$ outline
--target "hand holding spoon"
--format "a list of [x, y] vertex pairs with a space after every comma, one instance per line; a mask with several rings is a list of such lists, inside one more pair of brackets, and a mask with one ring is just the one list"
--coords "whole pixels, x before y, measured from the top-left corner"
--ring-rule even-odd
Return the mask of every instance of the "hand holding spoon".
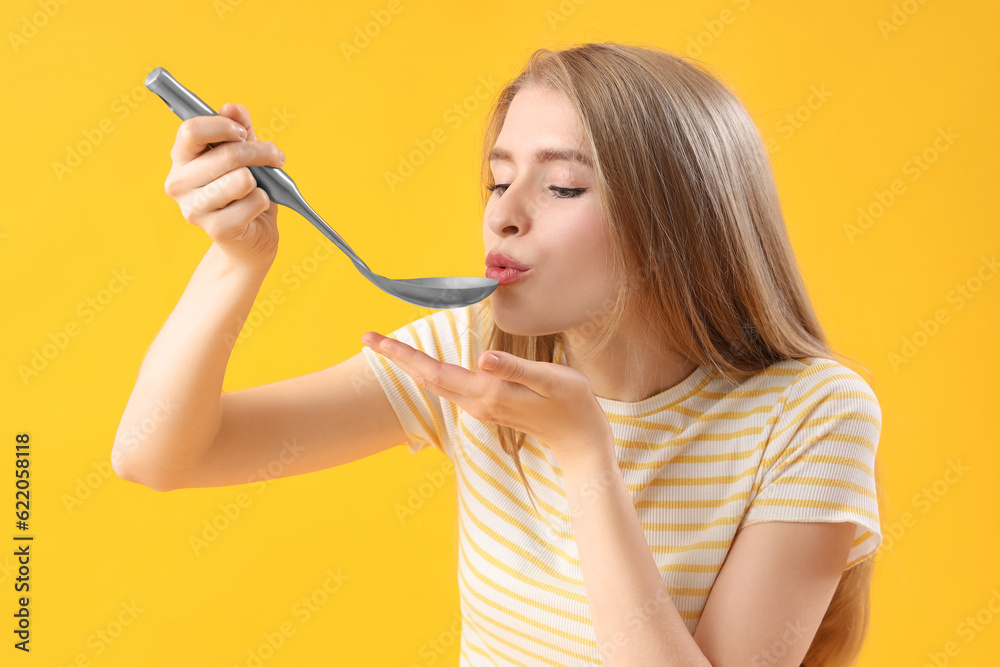
[[[405, 279], [389, 279], [373, 272], [335, 231], [308, 205], [292, 179], [280, 168], [264, 165], [249, 167], [259, 187], [264, 190], [272, 201], [296, 211], [309, 221], [351, 259], [357, 269], [370, 281], [385, 292], [414, 305], [432, 308], [459, 308], [481, 301], [494, 292], [499, 285], [497, 280], [484, 277], [440, 277]], [[161, 98], [171, 110], [183, 120], [196, 116], [218, 115], [215, 111], [177, 81], [163, 67], [157, 67], [145, 78], [144, 85]]]

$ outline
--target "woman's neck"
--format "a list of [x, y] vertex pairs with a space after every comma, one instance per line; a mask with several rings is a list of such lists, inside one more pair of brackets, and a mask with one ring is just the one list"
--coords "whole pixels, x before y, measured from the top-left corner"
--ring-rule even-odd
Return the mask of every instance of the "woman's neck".
[[591, 349], [592, 339], [584, 338], [570, 331], [564, 332], [561, 338], [567, 365], [583, 373], [588, 377], [594, 394], [599, 397], [622, 402], [637, 402], [662, 392], [676, 385], [686, 378], [698, 367], [696, 363], [671, 350], [665, 348], [654, 339], [641, 333], [634, 327], [623, 327], [603, 353], [585, 362], [579, 361], [585, 351]]

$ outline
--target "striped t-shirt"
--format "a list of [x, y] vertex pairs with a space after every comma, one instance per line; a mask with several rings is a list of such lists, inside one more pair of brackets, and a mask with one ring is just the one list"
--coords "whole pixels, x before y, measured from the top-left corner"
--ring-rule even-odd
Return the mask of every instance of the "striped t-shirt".
[[[782, 360], [742, 383], [727, 382], [703, 365], [673, 387], [638, 402], [624, 402], [597, 397], [611, 424], [618, 463], [662, 578], [687, 628], [693, 635], [708, 596], [739, 528], [763, 521], [853, 522], [858, 526], [845, 569], [874, 554], [882, 540], [873, 470], [881, 423], [880, 406], [871, 388], [858, 374], [831, 359]], [[501, 449], [495, 425], [475, 419], [458, 406], [421, 387], [389, 359], [364, 346], [363, 351], [405, 430], [409, 451], [416, 453], [430, 444], [455, 463], [458, 525], [458, 581], [461, 611], [460, 665], [602, 665], [590, 613], [560, 468], [550, 449], [529, 434], [521, 451], [521, 462], [543, 516], [536, 514], [512, 459]], [[483, 351], [476, 305], [435, 311], [388, 334], [439, 360], [474, 370]], [[566, 364], [561, 340], [557, 337], [553, 363]]]

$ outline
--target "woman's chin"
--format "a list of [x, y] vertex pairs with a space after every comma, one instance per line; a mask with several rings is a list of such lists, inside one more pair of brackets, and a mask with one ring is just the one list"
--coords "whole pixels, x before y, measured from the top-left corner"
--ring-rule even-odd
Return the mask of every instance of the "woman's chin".
[[502, 308], [497, 308], [495, 305], [492, 310], [493, 321], [498, 328], [505, 333], [512, 335], [524, 336], [533, 335], [531, 327], [527, 326], [524, 317], [520, 318], [513, 314], [504, 312]]
[[499, 329], [510, 335], [523, 336], [541, 336], [557, 332], [561, 330], [550, 321], [545, 321], [546, 317], [540, 317], [537, 309], [525, 310], [523, 301], [516, 301], [505, 299], [494, 293], [490, 297], [490, 308], [493, 321]]
[[510, 335], [523, 336], [541, 336], [555, 333], [551, 329], [541, 326], [529, 321], [525, 318], [511, 317], [497, 317], [496, 311], [494, 311], [494, 322], [499, 329]]

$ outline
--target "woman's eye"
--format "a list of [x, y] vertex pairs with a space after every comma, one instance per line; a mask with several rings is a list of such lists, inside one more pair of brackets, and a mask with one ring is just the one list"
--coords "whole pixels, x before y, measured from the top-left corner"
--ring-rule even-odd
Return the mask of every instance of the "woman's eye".
[[[552, 191], [555, 198], [572, 198], [578, 196], [587, 190], [587, 188], [568, 188], [556, 186], [549, 186], [548, 190]], [[498, 196], [502, 195], [505, 190], [509, 187], [509, 184], [495, 184], [487, 187], [491, 192], [498, 191]]]
[[584, 188], [566, 188], [555, 186], [550, 186], [549, 189], [553, 191], [556, 198], [572, 198], [578, 196], [587, 190]]

